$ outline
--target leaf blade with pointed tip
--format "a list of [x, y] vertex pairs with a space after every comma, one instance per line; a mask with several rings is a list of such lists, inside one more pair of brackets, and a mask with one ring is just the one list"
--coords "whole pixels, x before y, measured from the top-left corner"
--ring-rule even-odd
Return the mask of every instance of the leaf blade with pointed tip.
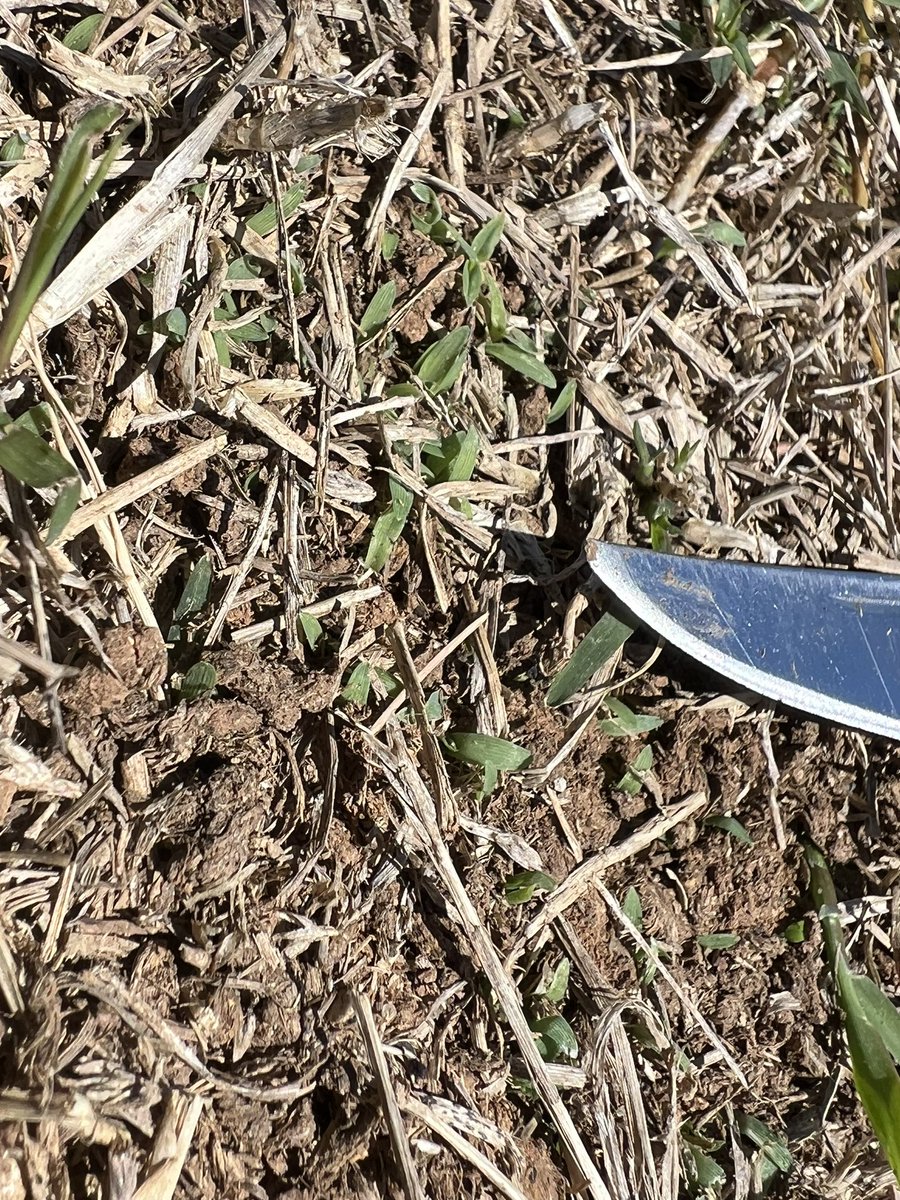
[[402, 533], [413, 504], [413, 493], [392, 477], [389, 480], [390, 499], [388, 507], [376, 520], [365, 559], [365, 566], [374, 571], [379, 571], [386, 565], [393, 546]]
[[502, 236], [505, 222], [504, 214], [500, 214], [485, 224], [472, 240], [472, 252], [479, 263], [485, 263], [490, 260]]
[[182, 699], [189, 700], [196, 699], [212, 691], [216, 684], [217, 676], [216, 670], [210, 663], [201, 660], [190, 667], [184, 676], [179, 690]]
[[75, 472], [71, 464], [32, 430], [23, 426], [13, 425], [0, 438], [0, 468], [6, 470], [21, 483], [37, 488], [49, 487], [72, 478]]
[[384, 326], [390, 317], [391, 311], [396, 298], [396, 285], [393, 281], [389, 281], [380, 287], [368, 305], [359, 323], [359, 331], [362, 338], [366, 340], [370, 338]]
[[582, 689], [596, 673], [621, 647], [634, 631], [634, 627], [621, 621], [610, 613], [605, 613], [584, 638], [573, 654], [571, 659], [555, 678], [547, 694], [547, 705], [554, 707], [564, 703]]
[[81, 494], [81, 479], [77, 477], [62, 484], [54, 504], [47, 532], [47, 543], [52, 544], [63, 532], [78, 504]]
[[557, 386], [556, 378], [547, 366], [533, 353], [505, 341], [486, 343], [485, 350], [487, 355], [531, 381], [553, 389]]
[[531, 760], [532, 756], [530, 751], [510, 741], [490, 735], [476, 732], [450, 732], [443, 740], [449, 754], [456, 759], [486, 768], [490, 767], [500, 771], [515, 771], [524, 768]]
[[537, 891], [549, 893], [555, 890], [557, 886], [557, 881], [542, 871], [529, 870], [514, 874], [504, 881], [504, 898], [509, 905], [516, 905], [529, 902]]
[[462, 326], [447, 333], [424, 352], [415, 365], [415, 373], [428, 390], [435, 396], [450, 389], [460, 376], [466, 360], [471, 332], [469, 326]]

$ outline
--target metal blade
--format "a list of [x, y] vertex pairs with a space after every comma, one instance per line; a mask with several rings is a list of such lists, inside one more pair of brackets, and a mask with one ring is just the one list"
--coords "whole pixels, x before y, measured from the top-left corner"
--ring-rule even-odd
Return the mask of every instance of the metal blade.
[[588, 562], [610, 592], [644, 624], [705, 666], [761, 695], [822, 718], [862, 730], [900, 740], [900, 576], [850, 571], [756, 565], [671, 555], [595, 541], [587, 546]]

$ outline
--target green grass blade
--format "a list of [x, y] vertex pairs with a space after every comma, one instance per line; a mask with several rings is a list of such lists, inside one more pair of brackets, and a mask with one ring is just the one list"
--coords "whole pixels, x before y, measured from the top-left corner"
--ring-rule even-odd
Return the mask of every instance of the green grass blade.
[[81, 479], [76, 476], [61, 486], [54, 505], [48, 527], [46, 538], [47, 544], [52, 544], [63, 532], [79, 502], [81, 494]]
[[862, 975], [853, 975], [854, 987], [859, 1001], [864, 1007], [867, 1020], [876, 1030], [895, 1063], [900, 1063], [900, 1013], [891, 1000], [870, 977]]
[[492, 275], [488, 274], [484, 276], [485, 291], [479, 298], [479, 304], [483, 313], [489, 336], [492, 342], [501, 342], [508, 332], [508, 318], [502, 293]]
[[424, 352], [416, 364], [415, 371], [421, 381], [433, 395], [437, 395], [453, 386], [461, 373], [466, 360], [471, 332], [468, 326], [462, 326], [446, 334]]
[[174, 621], [180, 621], [192, 614], [200, 611], [207, 602], [212, 576], [212, 563], [209, 555], [203, 555], [192, 568], [174, 613]]
[[433, 482], [464, 482], [470, 480], [477, 464], [480, 448], [480, 441], [477, 430], [474, 426], [470, 426], [465, 434], [453, 433], [442, 439], [439, 445], [429, 448], [426, 453], [427, 466], [433, 472]]
[[524, 768], [531, 760], [531, 753], [526, 749], [507, 740], [486, 734], [474, 732], [455, 732], [447, 735], [444, 740], [448, 753], [455, 758], [482, 767], [492, 767], [499, 771], [514, 771]]
[[600, 720], [599, 724], [603, 731], [612, 736], [637, 736], [655, 730], [663, 723], [662, 718], [635, 713], [617, 697], [608, 697], [605, 702], [610, 714], [609, 718]]
[[103, 181], [125, 136], [124, 132], [115, 138], [97, 166], [89, 182], [85, 183], [85, 175], [90, 165], [92, 144], [122, 112], [117, 105], [105, 104], [92, 109], [79, 121], [63, 148], [42, 208], [11, 292], [5, 316], [0, 329], [0, 375], [8, 370], [16, 343], [65, 243]]
[[728, 815], [714, 815], [704, 820], [704, 825], [719, 829], [728, 834], [736, 840], [748, 846], [753, 844], [752, 838], [742, 823], [732, 816]]
[[547, 702], [551, 707], [564, 703], [583, 688], [603, 665], [611, 658], [632, 634], [633, 628], [607, 612], [592, 628], [576, 649], [570, 661], [559, 673], [548, 691]]
[[380, 330], [386, 323], [390, 316], [397, 292], [396, 285], [393, 281], [389, 281], [380, 287], [368, 305], [359, 323], [359, 332], [363, 339], [368, 339]]
[[855, 1087], [866, 1114], [896, 1179], [900, 1182], [900, 1077], [895, 1066], [895, 1057], [900, 1048], [900, 1017], [889, 1000], [870, 978], [854, 974], [849, 967], [838, 913], [836, 893], [831, 875], [824, 857], [815, 845], [806, 844], [805, 857], [810, 874], [810, 892], [821, 922], [826, 956], [835, 981], [838, 1004], [843, 1014]]
[[536, 892], [551, 893], [557, 886], [557, 881], [542, 871], [529, 870], [514, 874], [504, 881], [504, 898], [509, 905], [516, 905], [530, 902]]
[[477, 233], [472, 242], [472, 251], [478, 263], [485, 263], [489, 261], [498, 245], [503, 233], [505, 218], [503, 214], [499, 214], [485, 224], [481, 230]]
[[843, 1010], [855, 1086], [866, 1114], [896, 1179], [900, 1182], [900, 1080], [893, 1060], [877, 1027], [870, 1018], [869, 989], [860, 982], [862, 978], [849, 971], [845, 955], [842, 950], [837, 959], [835, 975], [840, 1005]]
[[775, 1133], [757, 1118], [747, 1114], [736, 1114], [737, 1123], [742, 1135], [763, 1153], [776, 1170], [785, 1174], [791, 1171], [794, 1165], [793, 1157], [787, 1147], [787, 1142], [782, 1136]]
[[301, 611], [298, 616], [298, 623], [303, 636], [310, 650], [314, 651], [319, 641], [325, 633], [323, 627], [317, 618], [312, 614]]
[[557, 384], [556, 378], [547, 366], [533, 353], [504, 341], [499, 342], [490, 342], [485, 345], [486, 354], [508, 368], [516, 371], [524, 377], [548, 388], [555, 388]]
[[810, 893], [823, 930], [823, 938], [828, 964], [832, 972], [835, 972], [838, 958], [844, 947], [844, 939], [838, 915], [836, 894], [832, 878], [823, 855], [813, 844], [807, 843], [804, 849], [804, 855], [810, 875]]
[[536, 1020], [530, 1023], [531, 1031], [536, 1035], [541, 1056], [546, 1062], [571, 1061], [578, 1059], [578, 1044], [576, 1036], [572, 1028], [564, 1018], [558, 1015], [554, 1015]]
[[569, 984], [571, 969], [569, 959], [563, 958], [557, 967], [550, 982], [543, 993], [543, 997], [552, 1004], [561, 1004], [565, 997]]
[[545, 420], [545, 424], [549, 425], [560, 419], [570, 408], [576, 396], [577, 384], [575, 380], [569, 380], [561, 390], [559, 395], [551, 407]]
[[360, 661], [353, 669], [341, 693], [342, 698], [353, 705], [364, 706], [368, 701], [371, 688], [371, 676], [368, 664]]
[[484, 275], [482, 265], [473, 258], [465, 262], [461, 275], [461, 287], [464, 304], [468, 307], [475, 303], [484, 285]]
[[191, 700], [196, 699], [212, 691], [217, 683], [217, 674], [215, 669], [210, 663], [201, 660], [190, 667], [185, 673], [179, 690], [181, 698], [185, 700]]
[[0, 436], [0, 467], [22, 483], [35, 488], [49, 487], [72, 478], [75, 473], [72, 465], [31, 430], [21, 426], [11, 426], [5, 435]]
[[365, 560], [365, 566], [374, 571], [380, 571], [387, 562], [393, 545], [401, 535], [412, 507], [413, 494], [392, 477], [389, 481], [390, 501], [388, 509], [380, 515], [375, 523]]
[[[247, 228], [261, 237], [269, 236], [278, 226], [278, 208], [274, 201], [266, 204], [246, 222]], [[285, 220], [292, 216], [307, 195], [309, 188], [309, 183], [308, 179], [303, 179], [288, 188], [284, 193], [281, 199], [281, 208]]]
[[63, 45], [69, 49], [83, 54], [88, 50], [92, 37], [104, 18], [104, 13], [98, 12], [87, 16], [78, 22], [68, 31], [63, 39]]

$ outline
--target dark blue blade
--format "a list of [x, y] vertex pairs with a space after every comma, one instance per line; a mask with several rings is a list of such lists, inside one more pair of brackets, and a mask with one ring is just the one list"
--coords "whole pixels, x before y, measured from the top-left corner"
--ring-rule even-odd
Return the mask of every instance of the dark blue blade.
[[900, 739], [900, 577], [883, 574], [756, 565], [663, 554], [606, 543], [588, 545], [588, 561], [603, 583], [637, 618], [675, 646], [718, 673], [766, 697], [817, 716], [872, 733]]

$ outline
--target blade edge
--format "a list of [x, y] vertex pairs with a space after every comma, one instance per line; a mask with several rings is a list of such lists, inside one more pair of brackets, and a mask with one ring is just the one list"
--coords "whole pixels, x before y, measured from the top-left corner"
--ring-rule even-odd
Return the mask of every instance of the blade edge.
[[[610, 543], [595, 542], [588, 550], [588, 563], [605, 587], [638, 619], [684, 653], [727, 679], [749, 688], [761, 696], [813, 716], [869, 733], [900, 740], [900, 720], [834, 698], [823, 693], [764, 672], [725, 653], [672, 620], [634, 579], [628, 566], [628, 553], [637, 551]], [[667, 561], [673, 556], [659, 556]]]

